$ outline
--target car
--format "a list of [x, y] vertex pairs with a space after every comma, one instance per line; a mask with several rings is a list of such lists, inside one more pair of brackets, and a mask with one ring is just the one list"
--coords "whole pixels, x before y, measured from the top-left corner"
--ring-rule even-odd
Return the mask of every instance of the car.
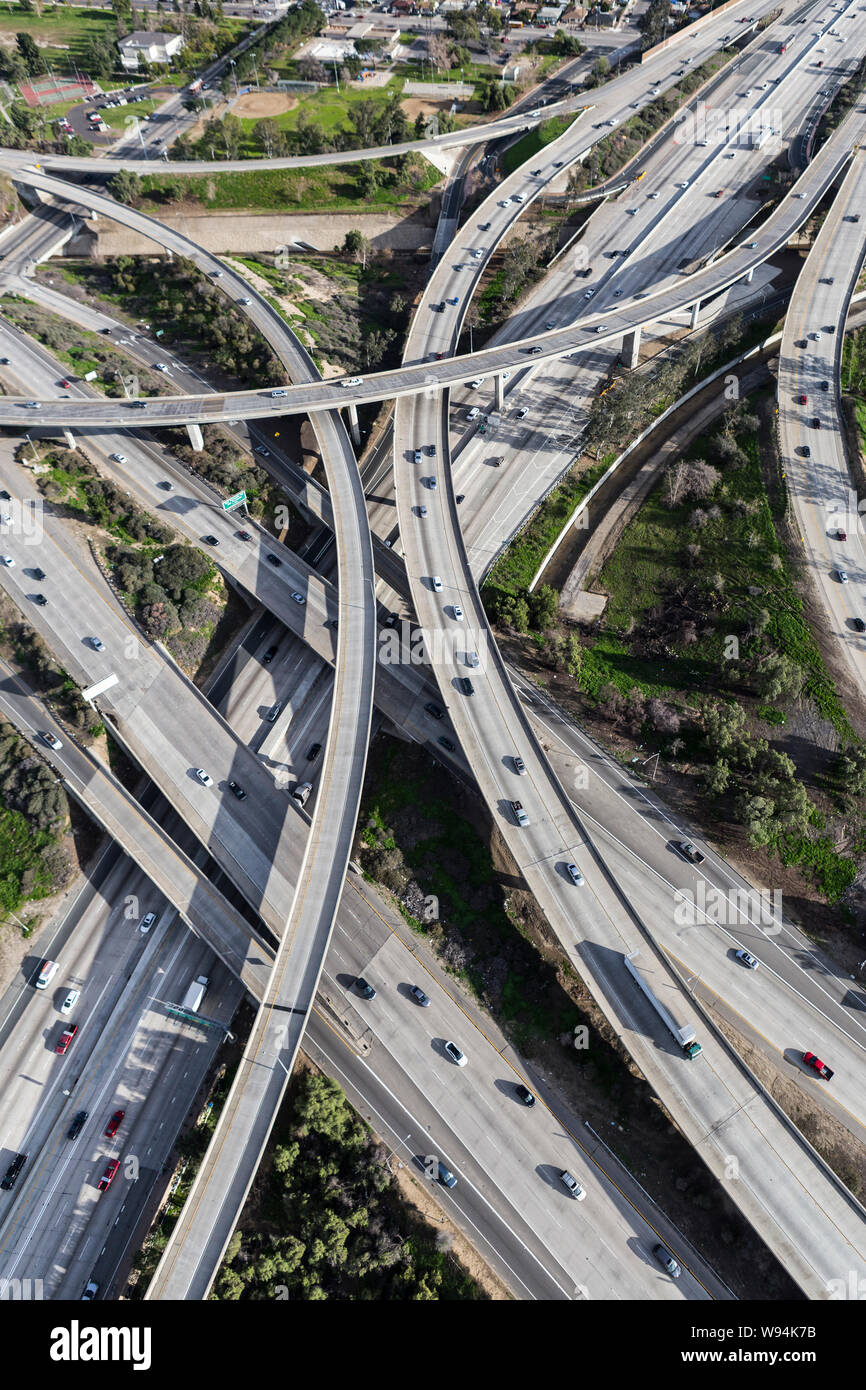
[[623, 292], [622, 289], [616, 289], [614, 292], [614, 297], [618, 297], [622, 295]]
[[110, 459], [120, 464], [126, 463], [126, 457], [120, 453], [116, 452], [110, 454]]
[[297, 784], [291, 793], [292, 798], [301, 805], [305, 805], [312, 790], [312, 783], [308, 781]]
[[597, 325], [594, 330], [597, 335], [606, 331], [604, 325]]
[[277, 646], [271, 646], [265, 651], [263, 658], [263, 665], [270, 665], [277, 653], [278, 649]]
[[9, 491], [5, 489], [0, 489], [0, 499], [7, 500], [11, 500], [11, 495]]
[[555, 168], [559, 168], [563, 167], [564, 161], [554, 161], [552, 167]]
[[532, 1092], [522, 1083], [518, 1083], [515, 1088], [516, 1094], [525, 1106], [530, 1107], [534, 1106], [536, 1102], [536, 1098]]
[[807, 339], [799, 339], [795, 341], [795, 347], [801, 349], [805, 349], [807, 346]]
[[529, 411], [529, 407], [520, 407], [516, 413], [516, 418], [523, 419], [528, 415]]
[[810, 340], [815, 341], [820, 341], [820, 334], [814, 331], [810, 332], [808, 336]]
[[703, 862], [705, 857], [696, 847], [692, 842], [676, 842], [676, 847], [685, 859], [694, 864], [699, 864]]
[[455, 499], [457, 506], [465, 500], [465, 494], [458, 494]]
[[472, 380], [470, 383], [471, 389], [476, 389], [480, 387], [486, 379], [482, 376]]
[[213, 778], [202, 768], [194, 768], [193, 771], [195, 777], [204, 785], [209, 787], [213, 785]]
[[41, 731], [40, 736], [43, 742], [55, 751], [61, 750], [63, 746], [62, 741], [49, 731]]
[[820, 279], [820, 283], [828, 285], [834, 285], [834, 279], [833, 275], [828, 277], [824, 277]]
[[525, 200], [526, 195], [521, 193], [517, 193], [513, 195], [513, 200], [515, 203], [522, 204]]
[[38, 410], [42, 408], [40, 402], [34, 401], [26, 401], [25, 404], [25, 408]]
[[431, 490], [437, 490], [437, 482], [436, 477], [431, 475], [424, 480], [426, 487]]
[[365, 999], [371, 1000], [376, 997], [376, 990], [362, 977], [357, 977], [355, 981], [355, 986]]
[[442, 719], [444, 715], [444, 711], [433, 702], [427, 702], [425, 705], [425, 710], [433, 717], [437, 719]]
[[222, 274], [222, 271], [218, 269], [214, 269], [211, 273], [212, 278], [221, 278]]
[[[491, 223], [487, 222], [479, 225], [479, 231], [486, 231], [490, 229]], [[481, 254], [479, 251], [477, 254]]]
[[836, 539], [842, 541], [847, 541], [847, 532], [843, 529], [839, 528], [836, 532]]
[[59, 381], [58, 385], [64, 389], [68, 389], [72, 384], [69, 379], [64, 378]]
[[129, 407], [139, 409], [146, 408], [147, 402], [140, 399], [136, 399], [128, 402]]
[[69, 1015], [80, 997], [80, 991], [76, 989], [70, 989], [67, 993], [63, 1001], [60, 1006], [60, 1012], [64, 1015]]
[[292, 600], [302, 607], [306, 602], [305, 596], [294, 590], [291, 594]]
[[529, 818], [522, 804], [519, 800], [512, 800], [510, 804], [516, 823], [522, 827], [527, 827], [530, 823]]
[[507, 198], [499, 201], [499, 206], [503, 208], [507, 207], [511, 205], [511, 198]]
[[271, 707], [266, 716], [268, 722], [274, 723], [281, 712], [282, 708], [282, 702], [277, 702]]
[[458, 687], [463, 694], [467, 696], [474, 696], [474, 687], [472, 681], [467, 677], [460, 677], [457, 681]]
[[417, 465], [422, 462], [422, 455], [421, 451], [416, 449], [413, 454], [413, 463]]
[[437, 1162], [438, 1176], [438, 1181], [450, 1189], [457, 1185], [457, 1177], [439, 1159]]
[[830, 382], [827, 380], [822, 380], [820, 384], [820, 389], [825, 392], [829, 391], [830, 387]]
[[67, 1052], [79, 1029], [79, 1025], [70, 1023], [64, 1029], [55, 1047], [55, 1053], [63, 1055]]
[[542, 168], [538, 168], [530, 171], [531, 176], [536, 177], [540, 176], [542, 172]]
[[281, 559], [273, 553], [268, 552], [265, 557], [266, 561], [274, 567], [281, 567], [282, 563]]
[[94, 1299], [99, 1289], [99, 1284], [91, 1279], [85, 1287], [85, 1289], [81, 1296], [81, 1301], [90, 1301]]
[[512, 763], [514, 771], [519, 775], [527, 775], [527, 770], [524, 761], [521, 757], [514, 755], [512, 758]]
[[417, 508], [417, 513], [421, 518], [426, 517], [428, 513], [426, 505], [420, 504]]
[[574, 1176], [566, 1170], [559, 1171], [559, 1180], [568, 1191], [572, 1198], [579, 1201], [584, 1200], [585, 1196], [585, 1191]]
[[89, 1112], [85, 1110], [79, 1110], [75, 1115], [71, 1123], [67, 1132], [67, 1140], [76, 1140], [88, 1117]]
[[812, 427], [816, 429], [821, 429], [821, 423], [820, 418], [816, 416], [817, 417], [812, 417], [811, 422]]
[[14, 567], [16, 562], [13, 557], [5, 555], [0, 556], [0, 563], [9, 568]]
[[89, 640], [90, 645], [94, 651], [101, 651], [105, 650], [105, 644], [101, 639], [93, 635]]
[[584, 884], [584, 878], [578, 866], [571, 861], [566, 864], [566, 869], [573, 883], [580, 886]]
[[45, 595], [41, 593], [38, 593], [33, 596], [33, 601], [39, 606], [47, 606], [48, 601]]
[[437, 451], [435, 442], [427, 446], [426, 451], [429, 457], [436, 457]]
[[452, 614], [455, 620], [459, 621], [463, 621], [464, 617], [462, 607], [456, 604], [452, 606]]
[[254, 452], [263, 457], [270, 457], [270, 450], [260, 444], [254, 445]]
[[556, 328], [557, 324], [555, 320], [548, 320], [545, 324], [545, 330], [552, 330]]
[[430, 997], [416, 985], [411, 985], [409, 991], [414, 1000], [422, 1007], [428, 1007], [430, 1004]]
[[456, 747], [452, 740], [444, 736], [443, 736], [438, 739], [438, 743], [447, 751], [452, 752], [456, 751]]
[[437, 575], [431, 576], [432, 587], [434, 591], [441, 591], [443, 587], [441, 577]]
[[464, 661], [466, 665], [474, 669], [478, 667], [480, 663], [477, 652], [473, 651], [469, 651], [465, 653]]
[[168, 365], [162, 362], [157, 362], [153, 364], [154, 369], [161, 372], [166, 372], [169, 370]]
[[466, 1056], [453, 1041], [448, 1040], [444, 1044], [444, 1049], [449, 1058], [459, 1067], [467, 1066], [467, 1060]]
[[8, 1166], [3, 1178], [0, 1182], [0, 1187], [6, 1190], [10, 1190], [14, 1185], [22, 1169], [26, 1162], [27, 1156], [25, 1153], [16, 1153]]
[[806, 393], [800, 393], [797, 398], [797, 402], [801, 404], [807, 404], [808, 397]]
[[862, 632], [866, 631], [866, 620], [856, 616], [852, 621], [855, 630]]
[[156, 913], [151, 911], [145, 914], [141, 921], [139, 930], [143, 934], [148, 934], [156, 921]]
[[841, 569], [837, 569], [836, 573], [839, 584], [847, 584], [849, 581], [848, 577], [847, 572]]
[[811, 458], [811, 449], [809, 445], [797, 446], [796, 452], [802, 457], [807, 458]]
[[661, 1244], [656, 1244], [653, 1248], [652, 1254], [670, 1276], [674, 1278], [679, 1278], [681, 1274], [681, 1267], [668, 1250]]
[[743, 964], [747, 968], [751, 970], [757, 969], [759, 962], [752, 954], [743, 948], [738, 948], [735, 953], [735, 958]]
[[466, 417], [468, 421], [474, 420], [481, 414], [479, 406], [474, 406], [469, 409]]
[[312, 744], [308, 751], [307, 756], [307, 761], [314, 761], [320, 754], [322, 745], [317, 742]]
[[239, 800], [242, 800], [246, 798], [247, 794], [246, 790], [235, 780], [230, 780], [228, 784], [230, 789], [235, 797]]
[[245, 305], [249, 305], [253, 302], [250, 297], [244, 296], [239, 300], [240, 304]]
[[120, 1159], [112, 1159], [107, 1165], [97, 1185], [99, 1191], [104, 1192], [109, 1188], [115, 1177], [120, 1167]]
[[216, 548], [219, 544], [219, 540], [214, 534], [209, 533], [202, 536], [202, 542]]

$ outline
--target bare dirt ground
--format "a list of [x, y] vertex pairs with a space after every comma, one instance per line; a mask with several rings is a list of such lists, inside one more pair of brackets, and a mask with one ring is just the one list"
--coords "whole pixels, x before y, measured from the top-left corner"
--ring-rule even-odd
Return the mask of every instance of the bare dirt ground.
[[[450, 110], [453, 98], [438, 101], [421, 98], [407, 98], [402, 101], [402, 107], [408, 119], [413, 122], [420, 113], [426, 116], [437, 115]], [[480, 106], [473, 102], [462, 102], [461, 107], [461, 114], [481, 112]]]
[[283, 92], [252, 92], [241, 96], [236, 100], [232, 108], [232, 113], [240, 118], [254, 118], [275, 117], [286, 113], [298, 105], [298, 97]]
[[451, 1255], [492, 1300], [510, 1300], [513, 1296], [465, 1237], [448, 1219], [423, 1182], [418, 1179], [403, 1165], [399, 1164], [394, 1178], [405, 1201], [413, 1206], [429, 1225], [435, 1228], [447, 1242]]

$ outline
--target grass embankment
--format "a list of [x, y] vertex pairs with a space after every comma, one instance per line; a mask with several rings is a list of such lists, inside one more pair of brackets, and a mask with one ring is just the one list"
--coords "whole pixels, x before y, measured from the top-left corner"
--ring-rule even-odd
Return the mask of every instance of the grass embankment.
[[553, 118], [540, 124], [527, 132], [506, 151], [502, 158], [503, 174], [508, 175], [561, 136], [577, 118], [573, 115], [566, 115]]
[[414, 204], [443, 178], [441, 173], [416, 154], [411, 178], [390, 183], [391, 172], [385, 161], [374, 161], [373, 166], [386, 182], [372, 189], [364, 179], [361, 164], [352, 164], [280, 170], [255, 170], [232, 172], [214, 172], [205, 176], [183, 176], [173, 172], [143, 177], [144, 197], [141, 205], [144, 210], [164, 210], [167, 204], [181, 200], [194, 202], [209, 210], [226, 211], [268, 211], [351, 212], [401, 209]]
[[[41, 15], [23, 10], [17, 5], [4, 4], [0, 10], [0, 36], [14, 45], [15, 35], [20, 32], [30, 35], [40, 46], [51, 45], [68, 50], [68, 58], [79, 58], [93, 41], [114, 43], [116, 35], [116, 18], [111, 10], [76, 9], [66, 5], [46, 7]], [[53, 65], [61, 55], [50, 55]]]
[[557, 486], [518, 537], [513, 541], [492, 570], [488, 582], [497, 588], [515, 594], [525, 591], [532, 581], [539, 566], [573, 510], [600, 478], [612, 460], [605, 459], [579, 473], [572, 472]]

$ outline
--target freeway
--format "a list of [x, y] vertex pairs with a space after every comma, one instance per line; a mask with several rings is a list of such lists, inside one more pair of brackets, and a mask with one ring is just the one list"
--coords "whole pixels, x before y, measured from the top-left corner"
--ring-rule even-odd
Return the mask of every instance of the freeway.
[[863, 602], [866, 567], [860, 511], [846, 449], [846, 432], [841, 411], [840, 376], [845, 318], [866, 254], [866, 164], [863, 150], [858, 150], [842, 187], [821, 228], [795, 286], [784, 328], [778, 379], [779, 440], [788, 489], [800, 529], [805, 561], [834, 642], [854, 688], [862, 693], [866, 677], [862, 632], [866, 610]]

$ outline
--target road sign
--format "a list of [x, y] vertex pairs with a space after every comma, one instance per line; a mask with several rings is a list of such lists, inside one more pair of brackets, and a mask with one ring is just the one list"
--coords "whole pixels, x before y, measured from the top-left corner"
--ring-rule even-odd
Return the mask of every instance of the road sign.
[[240, 491], [222, 502], [222, 507], [224, 511], [229, 511], [246, 502], [247, 498], [245, 490]]

